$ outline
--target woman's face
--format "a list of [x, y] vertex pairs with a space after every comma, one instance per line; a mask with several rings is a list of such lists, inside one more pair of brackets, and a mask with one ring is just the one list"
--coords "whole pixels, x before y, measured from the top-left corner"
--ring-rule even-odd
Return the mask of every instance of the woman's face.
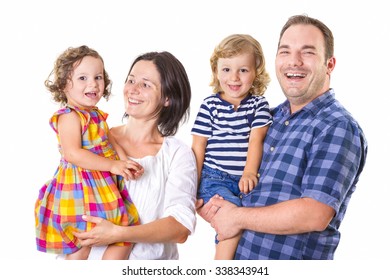
[[152, 118], [156, 118], [156, 112], [160, 106], [162, 90], [161, 88], [160, 75], [155, 65], [152, 61], [140, 60], [133, 67], [128, 77], [124, 87], [124, 97], [126, 113], [132, 118], [149, 120]]

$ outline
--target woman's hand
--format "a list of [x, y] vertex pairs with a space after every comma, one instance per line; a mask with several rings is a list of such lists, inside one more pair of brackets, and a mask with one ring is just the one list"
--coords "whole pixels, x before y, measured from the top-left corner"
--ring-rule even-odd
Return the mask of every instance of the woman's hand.
[[87, 232], [73, 232], [74, 235], [80, 240], [82, 247], [91, 246], [98, 246], [107, 245], [118, 242], [117, 239], [117, 233], [120, 226], [115, 225], [112, 223], [100, 217], [88, 216], [84, 215], [83, 218], [85, 221], [90, 222], [95, 224], [94, 228]]

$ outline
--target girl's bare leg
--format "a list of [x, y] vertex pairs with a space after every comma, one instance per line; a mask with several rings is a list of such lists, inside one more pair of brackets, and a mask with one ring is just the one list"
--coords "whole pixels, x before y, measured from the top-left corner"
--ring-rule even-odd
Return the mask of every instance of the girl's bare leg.
[[129, 257], [132, 247], [133, 246], [124, 246], [108, 245], [103, 255], [102, 259], [105, 260], [127, 260]]
[[65, 257], [65, 260], [87, 260], [91, 249], [90, 247], [82, 247], [81, 249], [76, 252], [71, 254], [67, 254]]

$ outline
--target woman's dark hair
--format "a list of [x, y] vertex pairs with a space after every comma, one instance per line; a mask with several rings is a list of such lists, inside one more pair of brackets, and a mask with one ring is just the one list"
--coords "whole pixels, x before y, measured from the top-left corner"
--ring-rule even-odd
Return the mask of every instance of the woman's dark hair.
[[[180, 124], [188, 120], [190, 111], [191, 91], [190, 83], [187, 74], [183, 65], [175, 56], [168, 52], [164, 51], [165, 52], [148, 52], [137, 57], [132, 64], [128, 73], [127, 78], [130, 74], [132, 69], [137, 62], [142, 61], [150, 61], [154, 63], [160, 76], [161, 90], [161, 96], [160, 105], [156, 110], [155, 114], [157, 117], [157, 124], [162, 135], [165, 136], [171, 136], [176, 134]], [[168, 106], [164, 106], [164, 105], [168, 99], [169, 105]], [[127, 117], [126, 113], [123, 117]]]

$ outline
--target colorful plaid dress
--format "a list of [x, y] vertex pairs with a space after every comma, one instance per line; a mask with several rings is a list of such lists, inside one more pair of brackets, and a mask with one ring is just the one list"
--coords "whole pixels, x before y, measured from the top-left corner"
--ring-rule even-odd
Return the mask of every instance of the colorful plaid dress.
[[[80, 244], [72, 231], [89, 231], [93, 225], [82, 220], [82, 215], [98, 216], [120, 225], [131, 225], [138, 224], [138, 213], [129, 195], [124, 183], [124, 178], [105, 171], [87, 170], [76, 166], [68, 162], [62, 157], [53, 178], [41, 188], [35, 206], [36, 242], [38, 251], [60, 254], [70, 254], [80, 249]], [[118, 159], [117, 155], [108, 141], [108, 126], [106, 122], [107, 114], [101, 111], [96, 107], [90, 111], [82, 110], [68, 105], [56, 112], [50, 120], [50, 125], [57, 134], [60, 153], [61, 145], [57, 128], [59, 115], [76, 111], [80, 117], [82, 128], [82, 147], [98, 155], [112, 159]], [[119, 246], [130, 245], [129, 243], [118, 243]]]

